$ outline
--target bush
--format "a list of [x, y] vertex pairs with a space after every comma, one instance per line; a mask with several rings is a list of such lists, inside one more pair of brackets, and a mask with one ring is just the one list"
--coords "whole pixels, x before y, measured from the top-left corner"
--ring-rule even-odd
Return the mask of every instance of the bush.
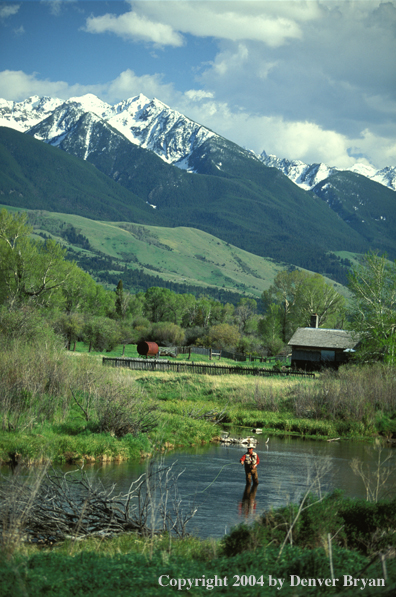
[[179, 346], [184, 344], [185, 340], [185, 334], [183, 328], [176, 324], [169, 322], [160, 322], [152, 325], [151, 331], [147, 340], [151, 340], [162, 346]]
[[51, 326], [48, 321], [48, 313], [43, 314], [37, 309], [32, 308], [28, 306], [24, 306], [19, 309], [11, 311], [4, 307], [0, 309], [0, 343], [4, 344], [14, 340], [19, 340], [28, 343], [41, 343], [56, 342], [56, 336]]
[[120, 329], [116, 321], [110, 319], [105, 317], [91, 317], [87, 319], [82, 331], [82, 336], [85, 342], [89, 342], [89, 351], [94, 350], [100, 352], [104, 350], [109, 352], [115, 348], [120, 343], [121, 337]]
[[135, 387], [130, 387], [123, 385], [120, 379], [120, 383], [109, 383], [103, 388], [100, 396], [96, 402], [97, 430], [100, 432], [107, 432], [118, 438], [122, 437], [128, 434], [135, 436], [152, 430], [158, 424], [157, 409], [157, 405], [144, 399], [142, 392]]

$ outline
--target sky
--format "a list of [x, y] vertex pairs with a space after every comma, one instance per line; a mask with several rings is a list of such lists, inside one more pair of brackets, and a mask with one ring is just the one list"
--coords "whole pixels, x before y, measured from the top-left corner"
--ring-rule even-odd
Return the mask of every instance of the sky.
[[396, 165], [396, 0], [252, 0], [146, 0], [136, 1], [23, 0], [0, 2], [0, 98], [19, 102], [33, 95], [66, 99], [90, 93], [111, 104], [142, 94], [159, 100], [226, 138], [258, 153], [264, 150], [281, 158], [299, 159], [307, 163], [323, 162], [330, 166], [348, 168], [359, 162], [379, 168]]

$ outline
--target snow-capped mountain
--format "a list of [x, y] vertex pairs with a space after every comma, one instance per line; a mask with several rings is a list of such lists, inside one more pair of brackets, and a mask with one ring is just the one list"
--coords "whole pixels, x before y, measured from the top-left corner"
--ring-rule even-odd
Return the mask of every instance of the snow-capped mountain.
[[[35, 97], [23, 102], [0, 102], [0, 126], [6, 126], [32, 134], [38, 139], [55, 146], [61, 145], [63, 140], [74, 130], [79, 120], [86, 115], [91, 115], [87, 121], [95, 122], [99, 119], [120, 133], [133, 144], [152, 151], [169, 164], [174, 164], [183, 169], [189, 169], [188, 159], [192, 151], [198, 148], [207, 140], [216, 135], [211, 131], [189, 119], [156, 99], [150, 100], [142, 94], [112, 106], [102, 101], [91, 93], [84, 96], [72, 98], [66, 101]], [[86, 145], [84, 159], [89, 155], [91, 138], [88, 133], [85, 138]]]
[[295, 160], [281, 159], [273, 155], [268, 155], [264, 150], [259, 157], [262, 162], [267, 166], [276, 168], [285, 174], [291, 180], [300, 187], [305, 190], [312, 190], [316, 185], [329, 178], [337, 172], [354, 172], [381, 184], [396, 192], [396, 167], [387, 167], [381, 170], [376, 170], [372, 167], [357, 163], [352, 167], [348, 169], [342, 169], [328, 166], [322, 163], [309, 165], [299, 160]]
[[[92, 126], [101, 122], [122, 134], [126, 139], [135, 145], [152, 151], [167, 163], [192, 172], [202, 171], [197, 161], [197, 157], [201, 158], [203, 153], [198, 150], [210, 139], [216, 138], [220, 144], [222, 138], [156, 99], [151, 100], [141, 94], [112, 106], [92, 94], [88, 94], [81, 97], [75, 97], [65, 101], [55, 98], [33, 96], [21, 102], [13, 102], [0, 99], [0, 126], [6, 126], [22, 132], [28, 132], [38, 139], [67, 150], [67, 138], [79, 127], [79, 157], [86, 159], [94, 149], [91, 144], [95, 142], [95, 136], [92, 136]], [[259, 158], [264, 165], [277, 168], [302, 189], [311, 190], [320, 183], [335, 174], [344, 170], [322, 164], [306, 164], [299, 160], [280, 159], [263, 151]], [[357, 164], [349, 170], [396, 191], [396, 167], [388, 167], [377, 171], [373, 167]], [[84, 116], [85, 130], [82, 136], [81, 120]], [[221, 162], [215, 165], [221, 171]], [[258, 158], [251, 152], [245, 152], [253, 157]]]
[[33, 96], [21, 102], [8, 101], [0, 98], [0, 126], [6, 126], [17, 130], [21, 132], [25, 132], [33, 126], [49, 116], [63, 101], [57, 98]]
[[[89, 94], [64, 101], [34, 97], [19, 103], [0, 101], [0, 165], [8, 175], [0, 178], [0, 192], [6, 204], [34, 209], [40, 196], [40, 208], [108, 219], [118, 212], [120, 220], [128, 213], [127, 220], [159, 225], [196, 227], [251, 252], [331, 275], [339, 275], [341, 270], [333, 251], [363, 252], [372, 247], [396, 256], [395, 226], [396, 215], [394, 167], [377, 172], [368, 168], [345, 172], [320, 164], [308, 165], [298, 161], [279, 160], [264, 153], [261, 158], [180, 114], [158, 100], [139, 95], [112, 106]], [[117, 198], [112, 186], [108, 186], [112, 199], [89, 202], [95, 182], [85, 188], [85, 177], [81, 173], [87, 165], [87, 180], [94, 169], [124, 188]], [[59, 171], [63, 173], [65, 194], [52, 182], [43, 189], [43, 184]], [[34, 154], [41, 157], [33, 163], [29, 158]]]

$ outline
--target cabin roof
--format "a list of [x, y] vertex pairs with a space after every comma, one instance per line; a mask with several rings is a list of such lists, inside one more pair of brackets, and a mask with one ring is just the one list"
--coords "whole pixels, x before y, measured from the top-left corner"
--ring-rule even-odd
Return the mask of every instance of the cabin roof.
[[352, 332], [344, 330], [307, 327], [305, 328], [298, 328], [288, 343], [291, 346], [299, 346], [333, 349], [352, 349], [358, 344], [358, 338]]

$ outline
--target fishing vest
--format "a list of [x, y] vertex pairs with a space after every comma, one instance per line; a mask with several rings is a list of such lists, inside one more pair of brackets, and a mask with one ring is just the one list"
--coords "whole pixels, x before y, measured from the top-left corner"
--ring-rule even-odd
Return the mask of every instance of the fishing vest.
[[245, 461], [244, 461], [246, 465], [252, 466], [257, 464], [257, 453], [253, 452], [251, 456], [250, 455], [248, 452], [245, 457]]

